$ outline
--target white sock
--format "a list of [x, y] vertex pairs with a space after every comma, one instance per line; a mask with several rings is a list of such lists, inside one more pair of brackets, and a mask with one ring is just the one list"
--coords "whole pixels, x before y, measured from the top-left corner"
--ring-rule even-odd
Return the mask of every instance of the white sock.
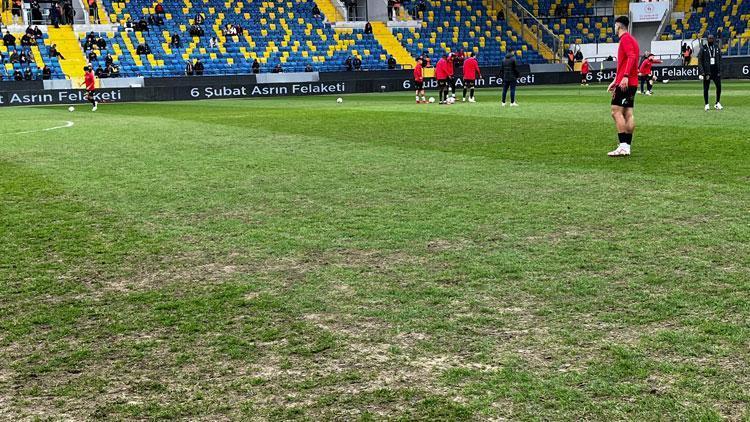
[[426, 101], [425, 96], [422, 96], [422, 100], [423, 102]]
[[417, 94], [416, 99], [416, 101], [419, 101], [419, 97]]

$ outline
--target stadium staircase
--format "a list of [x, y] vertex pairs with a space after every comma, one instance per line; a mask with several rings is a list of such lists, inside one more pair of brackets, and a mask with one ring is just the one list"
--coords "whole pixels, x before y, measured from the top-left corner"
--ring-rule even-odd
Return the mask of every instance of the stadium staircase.
[[336, 0], [317, 0], [316, 3], [321, 11], [327, 18], [329, 22], [336, 22], [345, 21], [346, 19], [341, 13], [338, 9], [332, 2]]
[[387, 52], [395, 58], [398, 64], [404, 68], [412, 68], [415, 66], [416, 62], [412, 56], [395, 37], [390, 29], [384, 22], [372, 22], [373, 34], [375, 38], [383, 47]]
[[83, 69], [88, 63], [79, 44], [78, 38], [71, 26], [63, 26], [56, 28], [49, 26], [48, 31], [50, 44], [57, 44], [57, 49], [66, 59], [59, 62], [64, 74], [76, 84], [80, 82], [85, 74]]
[[[98, 8], [98, 12], [97, 14], [99, 19], [99, 23], [102, 24], [110, 24], [110, 19], [105, 7], [101, 0], [96, 0], [97, 2]], [[87, 5], [87, 2], [84, 0], [84, 5]]]
[[[522, 23], [520, 18], [509, 8], [509, 16], [506, 16], [506, 20], [516, 33], [521, 34], [525, 42], [534, 47], [535, 47], [545, 60], [551, 62], [555, 60], [555, 54], [551, 48], [546, 44], [542, 38], [537, 36], [530, 28]], [[492, 16], [497, 14], [497, 10], [493, 9], [491, 5], [491, 1], [483, 0], [486, 8]]]
[[543, 63], [548, 61], [529, 44], [519, 37], [517, 33], [507, 26], [506, 21], [499, 21], [489, 13], [482, 0], [445, 1], [441, 0], [434, 0], [426, 3], [426, 9], [419, 27], [394, 28], [394, 35], [414, 58], [426, 53], [435, 64], [443, 53], [462, 50], [475, 52], [480, 65], [497, 65], [502, 61], [506, 51], [514, 51], [522, 63]]

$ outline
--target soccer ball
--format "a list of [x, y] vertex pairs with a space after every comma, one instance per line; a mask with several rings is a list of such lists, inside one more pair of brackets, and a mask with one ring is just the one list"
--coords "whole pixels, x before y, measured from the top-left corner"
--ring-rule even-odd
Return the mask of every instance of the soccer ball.
[[669, 80], [668, 79], [664, 79], [662, 82], [665, 84], [669, 83]]
[[453, 97], [449, 97], [447, 100], [448, 103], [450, 104], [454, 104], [455, 102], [455, 98]]
[[71, 112], [72, 112], [76, 109], [72, 106], [70, 106], [69, 108], [68, 106], [68, 111]]
[[435, 101], [434, 97], [430, 97], [428, 101], [430, 102], [428, 103], [434, 103]]
[[336, 102], [339, 103], [343, 103], [343, 99], [340, 97], [338, 98], [337, 98]]

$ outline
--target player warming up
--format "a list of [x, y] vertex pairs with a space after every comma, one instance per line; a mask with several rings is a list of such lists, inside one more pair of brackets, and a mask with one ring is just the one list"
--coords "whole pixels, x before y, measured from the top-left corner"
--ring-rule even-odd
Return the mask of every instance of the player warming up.
[[92, 66], [88, 65], [85, 69], [85, 73], [84, 82], [80, 84], [81, 87], [85, 85], [87, 93], [86, 94], [86, 99], [93, 104], [92, 111], [97, 111], [98, 104], [95, 98], [95, 77]]
[[[421, 60], [418, 60], [414, 69], [414, 76], [416, 95], [416, 104], [426, 103], [424, 88], [423, 71]], [[421, 102], [420, 99], [420, 94], [421, 96]]]
[[611, 157], [625, 157], [630, 156], [635, 123], [633, 111], [635, 96], [638, 85], [638, 69], [639, 47], [637, 42], [628, 31], [629, 17], [621, 16], [615, 20], [615, 33], [619, 37], [618, 56], [616, 78], [608, 87], [608, 91], [612, 93], [611, 112], [618, 132], [619, 146], [607, 154]]
[[478, 77], [481, 78], [481, 72], [474, 52], [470, 52], [468, 58], [464, 61], [463, 68], [463, 84], [464, 82], [462, 102], [467, 100], [467, 89], [469, 89], [470, 96], [468, 98], [469, 103], [476, 103], [474, 95], [475, 91], [475, 82]]
[[447, 100], [448, 98], [448, 89], [447, 56], [445, 53], [437, 63], [435, 67], [435, 75], [438, 82], [439, 96], [439, 104], [448, 104]]
[[[653, 94], [652, 90], [653, 86], [652, 65], [662, 63], [662, 60], [656, 59], [653, 54], [649, 53], [645, 59], [641, 64], [639, 70], [640, 89], [641, 93], [649, 96]], [[644, 84], [647, 89], [644, 92]]]

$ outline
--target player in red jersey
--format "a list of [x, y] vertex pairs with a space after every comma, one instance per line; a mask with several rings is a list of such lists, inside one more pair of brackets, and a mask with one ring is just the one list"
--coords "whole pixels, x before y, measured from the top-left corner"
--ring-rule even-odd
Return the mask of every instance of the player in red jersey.
[[638, 70], [639, 48], [638, 44], [634, 37], [628, 32], [629, 20], [628, 16], [620, 16], [615, 21], [615, 31], [620, 40], [618, 50], [618, 56], [616, 78], [608, 87], [608, 91], [612, 92], [611, 111], [618, 131], [619, 145], [616, 149], [607, 154], [611, 157], [625, 157], [631, 155], [631, 147], [635, 123], [633, 112], [635, 96], [638, 85]]
[[448, 82], [447, 55], [444, 54], [442, 58], [438, 61], [435, 67], [435, 75], [438, 82], [439, 94], [439, 104], [446, 104], [448, 96], [448, 88], [447, 86]]
[[416, 93], [416, 103], [420, 105], [420, 94], [421, 96], [421, 103], [426, 103], [425, 97], [424, 86], [423, 74], [422, 61], [417, 59], [416, 65], [413, 72], [414, 76], [415, 85]]
[[98, 104], [95, 98], [95, 88], [96, 82], [95, 77], [92, 66], [88, 65], [85, 69], [85, 73], [84, 82], [79, 85], [82, 87], [85, 85], [87, 93], [86, 94], [86, 99], [91, 102], [93, 106], [92, 111], [97, 111]]
[[588, 86], [588, 74], [590, 70], [590, 66], [588, 60], [584, 59], [580, 70], [581, 76], [581, 85], [584, 86]]
[[463, 69], [463, 85], [464, 83], [462, 102], [467, 100], [467, 89], [471, 90], [468, 98], [469, 103], [475, 103], [474, 93], [475, 89], [475, 82], [477, 77], [481, 77], [481, 72], [476, 58], [474, 52], [470, 52], [469, 57], [464, 60]]
[[[652, 77], [652, 68], [653, 64], [658, 64], [663, 62], [658, 59], [656, 59], [654, 55], [650, 53], [648, 53], [646, 58], [641, 64], [639, 68], [639, 73], [640, 89], [641, 93], [649, 96], [652, 95], [653, 80]], [[644, 86], [645, 84], [648, 90], [644, 91]]]
[[456, 79], [454, 74], [455, 72], [455, 53], [450, 53], [446, 61], [446, 71], [448, 76], [447, 80], [448, 90], [448, 94], [451, 98], [455, 98], [455, 93]]

